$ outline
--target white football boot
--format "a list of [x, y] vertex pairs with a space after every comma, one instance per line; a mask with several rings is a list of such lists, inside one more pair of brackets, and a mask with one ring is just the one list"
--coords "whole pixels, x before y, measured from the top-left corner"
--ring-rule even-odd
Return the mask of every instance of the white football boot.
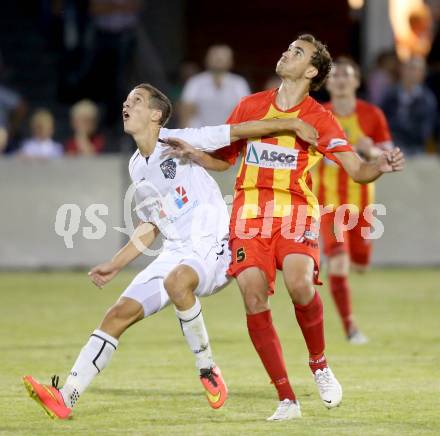
[[357, 330], [356, 330], [348, 336], [348, 342], [351, 344], [357, 345], [361, 345], [365, 344], [369, 342], [369, 340], [361, 331]]
[[301, 417], [301, 413], [299, 401], [294, 401], [287, 399], [279, 402], [279, 404], [274, 414], [267, 419], [267, 421], [278, 421], [289, 420]]
[[342, 397], [342, 388], [340, 384], [329, 367], [327, 367], [322, 370], [318, 369], [314, 374], [314, 379], [316, 384], [318, 388], [319, 394], [322, 401], [325, 406], [330, 409], [336, 407], [341, 403]]

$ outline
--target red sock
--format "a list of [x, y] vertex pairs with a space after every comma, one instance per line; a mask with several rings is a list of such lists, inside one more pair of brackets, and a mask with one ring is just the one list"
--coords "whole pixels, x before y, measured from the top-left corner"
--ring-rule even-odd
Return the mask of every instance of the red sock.
[[329, 279], [330, 289], [332, 296], [342, 321], [345, 332], [348, 336], [352, 323], [351, 291], [348, 282], [348, 278], [345, 276], [339, 276], [329, 275]]
[[318, 369], [323, 369], [328, 366], [324, 354], [325, 345], [323, 315], [323, 308], [322, 301], [318, 292], [315, 290], [315, 294], [311, 302], [306, 305], [302, 305], [294, 304], [296, 317], [303, 334], [309, 353], [309, 365], [313, 373]]
[[278, 392], [279, 400], [289, 399], [295, 401], [296, 397], [289, 382], [286, 369], [281, 346], [278, 336], [272, 322], [271, 311], [269, 310], [260, 313], [247, 315], [247, 321], [248, 331], [253, 344], [271, 380]]

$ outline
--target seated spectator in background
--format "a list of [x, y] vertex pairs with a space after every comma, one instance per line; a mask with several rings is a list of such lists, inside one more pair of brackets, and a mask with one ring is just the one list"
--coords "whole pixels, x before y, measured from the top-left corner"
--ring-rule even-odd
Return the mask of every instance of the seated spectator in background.
[[31, 131], [31, 137], [24, 141], [19, 153], [20, 156], [30, 158], [36, 158], [47, 159], [58, 158], [63, 155], [63, 146], [52, 139], [54, 132], [54, 119], [51, 113], [45, 109], [39, 109], [32, 115], [30, 123]]
[[370, 72], [367, 83], [368, 99], [372, 104], [380, 105], [383, 98], [389, 88], [397, 82], [399, 71], [399, 61], [395, 52], [393, 51], [384, 51], [378, 55], [373, 70]]
[[[2, 132], [0, 135], [0, 154], [5, 151], [9, 140], [13, 139], [25, 116], [27, 111], [27, 106], [21, 96], [13, 91], [4, 86], [0, 85], [0, 129]], [[1, 70], [1, 60], [0, 62], [0, 72]]]
[[426, 146], [433, 133], [436, 119], [437, 102], [433, 93], [424, 85], [424, 81], [426, 72], [426, 64], [424, 58], [420, 57], [413, 57], [402, 65], [400, 82], [389, 90], [389, 92], [385, 95], [381, 105], [388, 120], [391, 129], [395, 144], [401, 148], [406, 154], [411, 155], [422, 153], [426, 151]]
[[205, 60], [207, 70], [194, 76], [188, 80], [183, 90], [181, 101], [179, 105], [179, 123], [181, 127], [199, 127], [219, 124], [224, 123], [227, 118], [240, 99], [250, 93], [249, 87], [245, 79], [238, 75], [230, 73], [233, 63], [233, 53], [231, 48], [226, 45], [214, 45], [209, 48]]
[[97, 133], [98, 121], [98, 107], [91, 100], [82, 100], [73, 105], [70, 111], [70, 121], [74, 134], [66, 143], [66, 153], [69, 155], [92, 155], [97, 154], [103, 151], [105, 141], [103, 135]]

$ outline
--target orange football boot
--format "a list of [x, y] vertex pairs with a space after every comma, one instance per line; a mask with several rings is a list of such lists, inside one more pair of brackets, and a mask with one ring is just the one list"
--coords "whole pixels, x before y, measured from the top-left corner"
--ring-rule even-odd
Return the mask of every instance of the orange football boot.
[[61, 419], [68, 419], [71, 415], [72, 409], [68, 408], [65, 404], [61, 394], [58, 388], [58, 376], [52, 376], [52, 386], [40, 384], [31, 376], [23, 376], [23, 382], [31, 398], [35, 400], [45, 411], [52, 419], [58, 418]]
[[209, 403], [212, 408], [217, 409], [221, 407], [227, 399], [228, 395], [228, 390], [221, 373], [220, 369], [216, 366], [209, 369], [202, 369], [200, 372], [200, 379], [203, 386], [206, 392], [206, 395]]

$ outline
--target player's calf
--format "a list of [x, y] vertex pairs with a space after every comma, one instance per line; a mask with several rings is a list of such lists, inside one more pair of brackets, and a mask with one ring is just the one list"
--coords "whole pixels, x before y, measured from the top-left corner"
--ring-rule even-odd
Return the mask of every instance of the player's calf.
[[101, 323], [99, 329], [118, 339], [127, 328], [144, 317], [144, 311], [141, 304], [131, 298], [121, 297], [106, 313], [102, 322]]

